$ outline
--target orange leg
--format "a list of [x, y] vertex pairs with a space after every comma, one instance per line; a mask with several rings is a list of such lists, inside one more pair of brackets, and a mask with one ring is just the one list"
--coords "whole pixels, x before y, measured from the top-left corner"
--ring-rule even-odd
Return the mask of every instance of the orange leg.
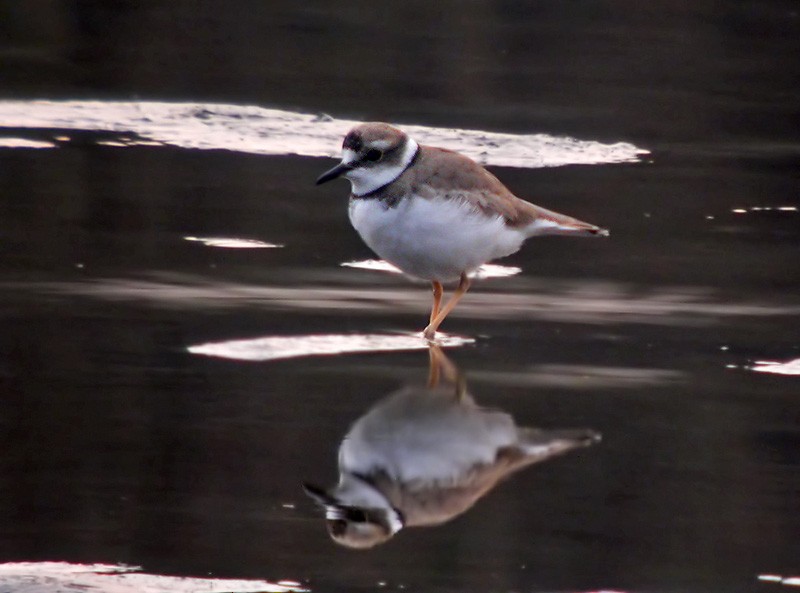
[[443, 293], [443, 288], [440, 282], [436, 281], [432, 281], [433, 301], [429, 322], [432, 323], [435, 318], [438, 314], [440, 309], [441, 300]]
[[470, 286], [470, 281], [465, 273], [462, 273], [458, 287], [446, 304], [430, 322], [428, 326], [424, 329], [423, 334], [426, 339], [430, 340], [434, 339], [438, 327], [447, 316], [455, 307], [459, 301], [468, 290]]

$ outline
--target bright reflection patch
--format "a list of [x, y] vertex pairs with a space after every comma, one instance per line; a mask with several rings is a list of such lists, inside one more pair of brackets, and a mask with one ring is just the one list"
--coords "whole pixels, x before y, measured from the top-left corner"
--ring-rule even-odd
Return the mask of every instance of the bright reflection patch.
[[752, 371], [785, 375], [800, 375], [800, 359], [795, 359], [787, 362], [769, 361], [755, 361], [755, 366], [751, 367]]
[[[124, 139], [101, 138], [101, 142], [129, 146], [157, 143], [193, 149], [222, 149], [255, 154], [274, 155], [294, 154], [307, 156], [339, 158], [342, 138], [349, 129], [359, 122], [323, 116], [250, 106], [217, 104], [150, 102], [50, 101], [0, 101], [0, 119], [6, 126], [59, 130], [72, 129], [120, 133], [126, 135]], [[534, 168], [580, 164], [596, 164], [638, 162], [648, 151], [625, 142], [611, 144], [543, 134], [513, 134], [474, 130], [429, 127], [396, 123], [421, 143], [457, 150], [485, 165]]]
[[[428, 341], [420, 334], [391, 335], [387, 334], [314, 334], [295, 336], [269, 336], [260, 338], [201, 344], [187, 347], [190, 353], [236, 360], [251, 361], [262, 361], [284, 359], [308, 356], [320, 356], [353, 353], [422, 350], [428, 350]], [[437, 333], [436, 343], [442, 347], [454, 347], [473, 343], [474, 339]]]
[[75, 564], [64, 562], [19, 562], [0, 564], [0, 588], [4, 591], [24, 591], [28, 593], [46, 593], [54, 591], [83, 591], [87, 593], [142, 593], [194, 593], [200, 591], [207, 593], [284, 593], [309, 591], [294, 581], [281, 581], [274, 583], [265, 580], [201, 578], [157, 575], [139, 572], [140, 567], [100, 564]]
[[0, 138], [0, 148], [53, 148], [57, 145], [51, 142], [17, 138], [7, 138]]
[[200, 242], [207, 246], [221, 248], [244, 249], [280, 248], [284, 245], [263, 242], [258, 240], [220, 237], [206, 237], [184, 236], [184, 240], [196, 242]]
[[[484, 264], [468, 276], [475, 279], [500, 278], [513, 276], [519, 274], [522, 268], [492, 264]], [[375, 260], [371, 259], [362, 261], [344, 262], [340, 266], [375, 271], [385, 272], [389, 273], [402, 274], [402, 271], [390, 263], [384, 260]]]
[[758, 576], [758, 581], [771, 582], [784, 585], [800, 587], [800, 577], [785, 577], [780, 575], [772, 574], [763, 574]]
[[737, 208], [730, 211], [736, 214], [745, 214], [753, 212], [800, 212], [799, 208], [795, 206], [753, 206], [755, 207], [743, 208]]

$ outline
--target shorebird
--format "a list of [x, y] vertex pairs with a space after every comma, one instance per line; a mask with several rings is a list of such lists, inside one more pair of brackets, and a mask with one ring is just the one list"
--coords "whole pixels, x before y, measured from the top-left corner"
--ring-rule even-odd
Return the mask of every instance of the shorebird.
[[[422, 332], [431, 341], [440, 325], [470, 287], [469, 274], [483, 264], [517, 252], [525, 240], [533, 236], [554, 234], [608, 236], [609, 232], [605, 229], [541, 207], [518, 198], [487, 170], [469, 158], [453, 151], [419, 144], [401, 130], [388, 124], [372, 122], [355, 126], [344, 138], [341, 162], [318, 178], [317, 185], [344, 175], [351, 183], [349, 214], [351, 223], [368, 246], [378, 255], [408, 275], [432, 282], [433, 300], [428, 324]], [[448, 302], [442, 307], [443, 283], [458, 281], [458, 285]]]

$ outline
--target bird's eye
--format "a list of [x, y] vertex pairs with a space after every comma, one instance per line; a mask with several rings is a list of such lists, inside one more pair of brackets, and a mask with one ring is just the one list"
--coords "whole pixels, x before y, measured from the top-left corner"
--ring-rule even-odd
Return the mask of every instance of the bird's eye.
[[365, 155], [365, 160], [373, 162], [377, 162], [382, 158], [383, 154], [380, 150], [374, 149], [369, 149]]

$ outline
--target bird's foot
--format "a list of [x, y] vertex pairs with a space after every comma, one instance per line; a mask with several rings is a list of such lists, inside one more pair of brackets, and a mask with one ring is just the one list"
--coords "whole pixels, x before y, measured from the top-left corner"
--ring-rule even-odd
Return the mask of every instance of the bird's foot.
[[425, 339], [429, 341], [434, 341], [436, 333], [436, 327], [429, 325], [423, 330], [422, 334]]

